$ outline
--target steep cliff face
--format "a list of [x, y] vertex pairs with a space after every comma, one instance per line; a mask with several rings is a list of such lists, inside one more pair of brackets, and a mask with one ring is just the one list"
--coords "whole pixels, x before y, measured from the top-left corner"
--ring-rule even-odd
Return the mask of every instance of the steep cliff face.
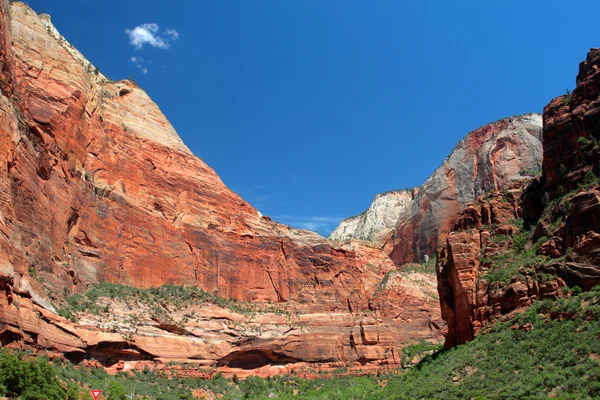
[[392, 191], [376, 195], [375, 199], [368, 209], [362, 214], [343, 220], [330, 235], [330, 239], [337, 241], [343, 241], [355, 239], [376, 244], [382, 242], [395, 228], [399, 220], [404, 219], [408, 219], [412, 214], [412, 207], [419, 189], [408, 189], [406, 190]]
[[[443, 243], [462, 209], [478, 196], [491, 190], [498, 190], [512, 181], [527, 176], [533, 176], [540, 168], [542, 161], [541, 135], [542, 117], [537, 114], [529, 114], [497, 121], [473, 131], [460, 141], [446, 160], [423, 185], [412, 190], [377, 196], [374, 202], [365, 213], [342, 222], [330, 237], [335, 240], [362, 239], [384, 249], [396, 265], [423, 260], [426, 255], [433, 255], [439, 243]], [[402, 202], [381, 201], [393, 195], [404, 198]]]
[[591, 171], [598, 175], [600, 171], [600, 152], [598, 142], [600, 138], [600, 49], [592, 49], [588, 54], [586, 60], [581, 63], [576, 80], [577, 85], [571, 94], [558, 97], [545, 107], [544, 116], [543, 151], [544, 149], [543, 173], [545, 190], [551, 195], [564, 193], [574, 188], [585, 179], [585, 174]]
[[536, 299], [555, 298], [565, 295], [574, 286], [587, 290], [600, 283], [600, 187], [598, 179], [598, 140], [600, 136], [600, 50], [592, 49], [580, 67], [576, 88], [571, 96], [562, 96], [554, 100], [544, 109], [543, 149], [544, 155], [542, 176], [523, 186], [481, 198], [466, 208], [438, 254], [438, 286], [442, 315], [449, 325], [446, 346], [453, 346], [470, 340], [488, 323], [529, 305]]
[[[148, 288], [166, 284], [195, 286], [221, 298], [279, 303], [285, 308], [310, 303], [300, 311], [308, 315], [330, 312], [344, 313], [344, 318], [329, 320], [328, 337], [322, 336], [323, 345], [333, 356], [307, 358], [312, 361], [361, 359], [354, 346], [334, 338], [347, 338], [373, 308], [381, 280], [394, 267], [381, 251], [356, 243], [337, 245], [311, 232], [293, 229], [271, 221], [226, 187], [214, 171], [189, 151], [155, 103], [131, 81], [110, 82], [57, 32], [46, 15], [38, 15], [20, 2], [9, 5], [3, 0], [0, 18], [0, 72], [2, 76], [0, 102], [0, 233], [0, 333], [3, 345], [14, 343], [84, 352], [99, 344], [54, 315], [51, 303], [61, 306], [68, 295], [87, 291], [102, 282]], [[434, 306], [431, 313], [410, 319], [407, 336], [395, 334], [397, 316], [380, 314], [374, 325], [390, 334], [389, 346], [396, 347], [413, 337], [434, 338], [440, 334], [430, 328], [430, 318], [437, 319]], [[429, 310], [432, 300], [399, 290], [402, 297]], [[289, 341], [309, 348], [315, 341], [315, 331], [307, 329], [304, 336]], [[190, 350], [188, 355], [213, 361], [227, 355]], [[383, 349], [378, 342], [369, 341], [373, 357], [366, 359], [382, 359]], [[190, 348], [196, 340], [186, 335], [175, 340]], [[159, 357], [158, 353], [144, 349], [145, 356]], [[289, 332], [276, 339], [286, 342]]]

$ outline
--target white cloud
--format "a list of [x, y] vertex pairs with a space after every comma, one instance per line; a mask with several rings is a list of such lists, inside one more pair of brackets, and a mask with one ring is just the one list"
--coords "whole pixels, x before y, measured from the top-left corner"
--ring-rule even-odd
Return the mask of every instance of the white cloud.
[[339, 223], [344, 218], [324, 216], [310, 216], [306, 217], [286, 215], [282, 215], [278, 216], [272, 216], [272, 218], [294, 227], [314, 231], [325, 236], [329, 235], [331, 232]]
[[143, 74], [147, 74], [148, 72], [147, 66], [146, 68], [145, 66], [146, 62], [143, 58], [134, 56], [130, 58], [130, 61], [140, 69]]
[[170, 36], [172, 40], [176, 40], [179, 38], [179, 34], [176, 30], [167, 28], [166, 30], [165, 28], [165, 35]]
[[146, 45], [157, 48], [166, 49], [170, 47], [170, 41], [179, 39], [179, 33], [173, 29], [165, 29], [163, 34], [159, 36], [159, 26], [154, 23], [146, 23], [131, 29], [126, 29], [125, 31], [130, 40], [130, 44], [138, 50], [140, 50]]
[[253, 196], [253, 201], [261, 203], [268, 201], [270, 199], [270, 195], [266, 194], [261, 194]]

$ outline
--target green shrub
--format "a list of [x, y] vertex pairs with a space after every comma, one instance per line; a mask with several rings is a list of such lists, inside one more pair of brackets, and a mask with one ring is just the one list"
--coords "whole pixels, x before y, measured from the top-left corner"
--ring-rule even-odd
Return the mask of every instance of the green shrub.
[[572, 94], [570, 90], [568, 89], [566, 89], [565, 94], [562, 100], [563, 101], [563, 105], [567, 105], [570, 104], [571, 98], [572, 98]]
[[583, 186], [589, 186], [594, 185], [598, 183], [598, 178], [594, 173], [593, 171], [589, 170], [585, 172], [585, 174], [582, 182]]
[[28, 360], [24, 360], [4, 350], [0, 353], [0, 395], [8, 397], [15, 397], [21, 399], [32, 400], [37, 399], [64, 400], [66, 395], [51, 366], [47, 361], [42, 359]]
[[246, 314], [265, 313], [288, 314], [289, 312], [275, 305], [268, 306], [252, 303], [244, 303], [210, 294], [198, 288], [179, 285], [164, 285], [160, 287], [147, 289], [140, 289], [128, 286], [103, 282], [97, 285], [83, 295], [77, 294], [70, 296], [67, 300], [66, 305], [59, 309], [59, 314], [71, 320], [77, 320], [77, 314], [85, 311], [93, 314], [106, 313], [110, 311], [107, 305], [102, 303], [101, 298], [117, 299], [126, 302], [139, 302], [149, 308], [152, 317], [171, 321], [169, 313], [164, 309], [163, 304], [167, 303], [179, 309], [188, 304], [200, 304], [209, 302], [238, 313]]
[[[590, 305], [600, 297], [600, 287], [589, 292], [554, 302], [548, 299], [536, 303], [525, 312], [506, 322], [496, 323], [489, 333], [480, 335], [471, 342], [440, 353], [400, 377], [391, 379], [379, 398], [384, 399], [469, 399], [485, 397], [491, 399], [539, 399], [551, 397], [566, 399], [598, 398], [600, 394], [600, 364], [590, 356], [600, 354], [600, 304]], [[523, 325], [529, 323], [534, 327], [530, 330], [513, 329], [514, 324]], [[565, 313], [569, 315], [569, 320], [557, 313]], [[556, 319], [548, 317], [557, 314]], [[581, 304], [587, 304], [584, 310]]]
[[109, 385], [108, 392], [108, 400], [126, 400], [129, 398], [126, 394], [125, 389], [120, 383], [116, 381], [112, 381]]
[[567, 168], [564, 164], [560, 164], [559, 169], [559, 174], [562, 180], [566, 180], [569, 173], [569, 171]]
[[413, 344], [406, 346], [402, 349], [402, 353], [401, 360], [402, 365], [407, 365], [411, 363], [415, 356], [425, 357], [425, 356], [433, 354], [441, 350], [441, 345], [439, 344], [428, 342], [423, 340]]

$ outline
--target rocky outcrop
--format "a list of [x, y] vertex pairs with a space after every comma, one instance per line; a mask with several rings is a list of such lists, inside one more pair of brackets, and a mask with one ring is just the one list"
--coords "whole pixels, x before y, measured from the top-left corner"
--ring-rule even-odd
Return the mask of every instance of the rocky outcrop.
[[[460, 141], [446, 160], [423, 185], [415, 189], [377, 196], [372, 205], [365, 213], [342, 222], [331, 235], [332, 240], [345, 240], [351, 238], [364, 240], [384, 249], [396, 265], [422, 260], [434, 254], [438, 244], [444, 243], [446, 237], [463, 208], [478, 196], [491, 190], [498, 190], [514, 180], [534, 176], [539, 170], [542, 160], [541, 136], [542, 117], [537, 114], [528, 114], [498, 121], [473, 131]], [[392, 201], [401, 197], [403, 201]]]
[[438, 286], [442, 316], [449, 326], [445, 344], [447, 348], [470, 341], [487, 324], [519, 308], [528, 306], [536, 299], [548, 297], [556, 298], [563, 294], [558, 290], [565, 285], [563, 279], [547, 276], [546, 259], [537, 255], [539, 245], [525, 245], [529, 234], [520, 230], [522, 210], [519, 204], [524, 183], [514, 185], [504, 193], [493, 192], [465, 208], [451, 233], [447, 237], [446, 244], [439, 249], [437, 262]]
[[[296, 230], [270, 220], [226, 187], [214, 171], [189, 151], [158, 107], [133, 81], [109, 81], [56, 31], [48, 15], [38, 15], [22, 3], [13, 3], [9, 20], [8, 2], [2, 0], [0, 23], [0, 71], [2, 75], [0, 101], [0, 336], [4, 345], [49, 349], [99, 358], [101, 353], [152, 359], [196, 359], [214, 363], [235, 358], [232, 354], [261, 354], [268, 360], [303, 360], [312, 362], [365, 360], [373, 362], [384, 359], [385, 348], [401, 349], [402, 343], [413, 338], [439, 339], [439, 332], [431, 327], [431, 320], [440, 319], [433, 300], [398, 287], [394, 298], [419, 306], [394, 314], [381, 312], [371, 319], [362, 314], [376, 312], [379, 284], [394, 267], [382, 251], [359, 243], [337, 244], [308, 231]], [[267, 333], [248, 334], [243, 346], [231, 343], [241, 338], [231, 334], [216, 335], [218, 321], [197, 321], [198, 335], [164, 325], [160, 336], [156, 328], [124, 338], [112, 335], [98, 321], [89, 323], [93, 328], [68, 323], [54, 315], [54, 307], [62, 307], [67, 296], [92, 289], [99, 281], [148, 289], [166, 284], [196, 286], [215, 296], [243, 301], [276, 303], [293, 315], [299, 307], [306, 324], [301, 333], [287, 330], [294, 324], [252, 322], [257, 329], [264, 325]], [[361, 326], [368, 326], [380, 339], [351, 344], [349, 337]], [[203, 329], [213, 332], [210, 340], [205, 338]]]
[[[466, 207], [446, 240], [446, 245], [441, 247], [438, 253], [438, 288], [443, 318], [447, 321], [449, 330], [446, 340], [446, 346], [452, 346], [471, 340], [481, 327], [481, 323], [493, 318], [501, 306], [498, 302], [490, 304], [490, 294], [497, 300], [503, 296], [491, 291], [491, 286], [480, 277], [485, 269], [482, 257], [484, 253], [489, 256], [491, 252], [497, 253], [506, 251], [513, 244], [509, 239], [496, 242], [489, 239], [494, 235], [518, 232], [518, 228], [512, 224], [521, 216], [518, 201], [521, 188], [517, 186], [506, 193], [492, 192], [489, 196], [479, 198], [477, 202]], [[480, 316], [481, 321], [476, 319], [475, 315]]]
[[572, 93], [555, 98], [544, 108], [544, 125], [543, 140], [544, 158], [543, 165], [544, 189], [551, 197], [557, 194], [562, 194], [576, 188], [592, 171], [596, 176], [600, 175], [600, 110], [600, 49], [592, 49], [588, 54], [587, 59], [580, 64], [579, 72], [576, 79], [577, 85]]
[[438, 254], [438, 286], [442, 315], [448, 326], [446, 346], [450, 347], [470, 340], [486, 325], [532, 303], [536, 299], [569, 295], [570, 289], [577, 286], [585, 291], [600, 283], [600, 187], [597, 176], [598, 154], [600, 91], [600, 50], [592, 49], [580, 67], [576, 88], [572, 95], [556, 98], [544, 109], [543, 150], [544, 155], [542, 175], [528, 183], [521, 194], [521, 188], [511, 188], [503, 193], [495, 193], [466, 207]]
[[600, 186], [594, 186], [565, 196], [561, 201], [547, 206], [543, 217], [532, 231], [521, 231], [522, 201], [519, 190], [508, 191], [503, 194], [492, 193], [490, 198], [479, 200], [464, 209], [454, 231], [449, 234], [446, 243], [438, 252], [438, 287], [442, 316], [449, 326], [445, 346], [452, 347], [472, 339], [486, 325], [532, 303], [537, 299], [561, 297], [569, 293], [568, 288], [577, 286], [585, 291], [600, 284], [600, 226], [598, 222], [600, 214]]

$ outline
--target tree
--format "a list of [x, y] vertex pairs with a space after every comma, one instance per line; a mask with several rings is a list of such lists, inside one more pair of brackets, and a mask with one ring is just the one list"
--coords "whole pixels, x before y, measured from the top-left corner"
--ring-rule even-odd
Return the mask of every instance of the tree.
[[108, 392], [108, 400], [128, 400], [125, 389], [120, 383], [116, 381], [112, 381], [109, 385]]

